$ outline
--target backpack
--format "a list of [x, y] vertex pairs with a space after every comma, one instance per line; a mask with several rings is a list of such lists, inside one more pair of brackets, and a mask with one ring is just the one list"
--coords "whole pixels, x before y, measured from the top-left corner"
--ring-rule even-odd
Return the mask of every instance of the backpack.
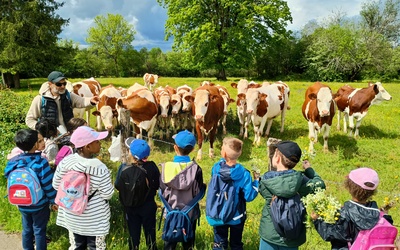
[[70, 146], [65, 145], [63, 146], [62, 146], [60, 150], [58, 152], [55, 158], [55, 165], [57, 166], [62, 159], [63, 159], [67, 156], [73, 153], [74, 151], [74, 149]]
[[233, 219], [238, 207], [239, 201], [239, 195], [236, 194], [236, 190], [234, 186], [234, 182], [232, 179], [226, 180], [222, 179], [219, 173], [213, 175], [208, 185], [207, 197], [206, 202], [206, 218], [208, 222], [211, 226], [219, 226], [225, 224]]
[[70, 170], [63, 176], [59, 187], [57, 193], [55, 200], [56, 204], [77, 215], [81, 215], [85, 210], [89, 201], [94, 195], [97, 191], [97, 190], [89, 196], [90, 178], [88, 174], [81, 172]]
[[361, 230], [358, 234], [353, 244], [348, 243], [349, 247], [349, 250], [362, 250], [383, 249], [394, 249], [395, 247], [394, 242], [397, 236], [398, 231], [397, 228], [392, 225], [383, 217], [384, 213], [381, 211], [379, 220], [377, 224], [373, 228], [366, 230]]
[[305, 224], [304, 224], [306, 212], [304, 205], [301, 200], [299, 193], [289, 198], [274, 196], [272, 198], [270, 209], [270, 215], [275, 229], [280, 236], [286, 239], [293, 240], [299, 238], [302, 233], [305, 229]]
[[29, 206], [38, 204], [44, 195], [44, 191], [42, 190], [40, 182], [35, 171], [31, 168], [34, 163], [35, 165], [36, 159], [32, 159], [28, 164], [25, 156], [17, 156], [8, 161], [8, 167], [13, 166], [15, 169], [10, 172], [7, 179], [7, 194], [9, 202], [14, 205], [23, 206]]
[[146, 170], [141, 166], [130, 165], [123, 164], [119, 169], [115, 183], [115, 187], [119, 192], [119, 200], [123, 206], [131, 207], [135, 207], [140, 206], [144, 204], [149, 193], [150, 189], [148, 185], [147, 174]]
[[166, 215], [163, 229], [162, 234], [162, 240], [169, 242], [188, 242], [194, 238], [194, 233], [191, 220], [188, 214], [195, 206], [204, 196], [205, 192], [205, 184], [196, 196], [183, 208], [181, 210], [177, 208], [176, 209], [172, 209], [168, 202], [167, 202], [163, 196], [163, 192], [160, 188], [159, 193], [160, 198], [164, 205], [164, 209], [166, 209]]

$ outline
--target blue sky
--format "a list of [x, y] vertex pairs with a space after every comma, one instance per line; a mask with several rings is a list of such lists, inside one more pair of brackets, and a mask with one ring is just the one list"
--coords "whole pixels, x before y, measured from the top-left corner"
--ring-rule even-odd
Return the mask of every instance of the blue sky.
[[[136, 50], [145, 47], [149, 48], [158, 47], [165, 51], [171, 50], [172, 40], [164, 41], [165, 34], [164, 29], [165, 21], [167, 18], [166, 10], [161, 7], [156, 0], [64, 0], [65, 5], [56, 12], [64, 18], [70, 18], [70, 23], [64, 29], [60, 36], [60, 38], [73, 40], [83, 46], [86, 45], [85, 39], [89, 28], [93, 26], [93, 20], [97, 15], [116, 14], [121, 14], [129, 23], [133, 24], [136, 31], [135, 39], [132, 44]], [[287, 2], [292, 13], [293, 23], [288, 25], [288, 29], [293, 30], [300, 30], [309, 20], [316, 20], [320, 23], [334, 13], [341, 12], [350, 17], [358, 15], [361, 9], [361, 4], [366, 1], [356, 0], [288, 0]]]

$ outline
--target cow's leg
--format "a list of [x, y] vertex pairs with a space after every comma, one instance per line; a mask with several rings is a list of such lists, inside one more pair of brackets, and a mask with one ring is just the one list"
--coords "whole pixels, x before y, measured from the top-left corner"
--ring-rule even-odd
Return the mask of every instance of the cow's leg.
[[356, 121], [355, 128], [354, 137], [357, 138], [359, 137], [359, 128], [361, 124], [361, 122], [363, 118], [365, 115], [363, 115], [359, 117], [358, 116]]
[[246, 114], [245, 113], [244, 119], [245, 123], [244, 121], [244, 134], [243, 138], [246, 139], [248, 138], [248, 127], [251, 120], [250, 117], [250, 115]]
[[328, 152], [329, 151], [328, 146], [328, 139], [330, 131], [330, 126], [328, 124], [324, 124], [323, 127], [323, 129], [324, 133], [323, 131], [324, 146], [323, 148], [324, 152]]
[[284, 108], [281, 113], [281, 126], [280, 133], [283, 133], [284, 131], [285, 116], [286, 114], [286, 108]]
[[240, 112], [238, 109], [237, 114], [237, 115], [239, 119], [240, 127], [240, 131], [239, 135], [240, 137], [243, 136], [244, 130], [244, 117]]
[[216, 130], [216, 123], [215, 125], [211, 131], [210, 131], [209, 135], [210, 145], [209, 152], [209, 156], [210, 158], [214, 158], [215, 155], [214, 154], [213, 144], [215, 140]]
[[354, 116], [352, 115], [347, 115], [348, 119], [349, 127], [350, 132], [349, 130], [349, 136], [352, 136], [355, 125], [354, 127]]
[[153, 137], [154, 130], [156, 123], [157, 120], [156, 117], [153, 117], [151, 121], [151, 124], [147, 132], [148, 132], [148, 142], [150, 147], [154, 146], [153, 145], [153, 141], [152, 137]]
[[225, 136], [227, 132], [226, 129], [226, 120], [227, 114], [224, 114], [221, 119], [222, 121], [223, 133]]
[[196, 125], [197, 139], [198, 139], [197, 142], [199, 148], [197, 154], [197, 160], [199, 160], [199, 162], [202, 158], [202, 145], [204, 136], [202, 130], [201, 130], [199, 125], [198, 125], [196, 121]]
[[337, 116], [337, 130], [340, 131], [340, 127], [341, 117], [342, 112], [339, 110], [338, 109]]
[[314, 123], [310, 121], [308, 122], [309, 128], [309, 137], [310, 141], [309, 148], [309, 152], [312, 153], [314, 152], [314, 144], [316, 140], [316, 136]]
[[97, 130], [100, 131], [102, 130], [102, 124], [101, 117], [102, 116], [98, 115], [96, 120], [97, 124], [96, 123], [97, 127]]
[[87, 126], [91, 127], [90, 126], [90, 109], [86, 109], [86, 120]]
[[170, 122], [170, 116], [166, 116], [168, 117], [164, 118], [165, 126], [166, 134], [166, 138], [170, 138], [170, 125], [169, 120]]

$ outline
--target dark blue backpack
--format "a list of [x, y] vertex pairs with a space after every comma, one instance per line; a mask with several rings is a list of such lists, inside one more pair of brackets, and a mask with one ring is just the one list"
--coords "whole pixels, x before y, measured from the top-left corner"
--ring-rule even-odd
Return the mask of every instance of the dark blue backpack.
[[288, 198], [273, 196], [271, 203], [270, 210], [271, 219], [273, 223], [275, 229], [280, 236], [286, 239], [298, 239], [302, 233], [305, 229], [305, 224], [304, 224], [306, 212], [304, 205], [301, 200], [299, 194], [296, 194], [295, 196]]
[[[232, 179], [224, 180], [219, 173], [213, 175], [208, 186], [207, 196], [206, 201], [206, 218], [208, 222], [211, 226], [219, 226], [225, 224], [233, 219], [237, 210], [239, 202], [239, 197], [234, 186], [234, 182]], [[231, 171], [227, 168], [221, 168], [220, 171]]]
[[194, 234], [192, 226], [192, 222], [188, 214], [195, 206], [204, 196], [206, 186], [204, 185], [201, 189], [199, 193], [182, 209], [172, 209], [168, 203], [163, 196], [163, 193], [161, 189], [159, 190], [159, 194], [161, 201], [162, 201], [167, 212], [162, 233], [162, 240], [169, 242], [188, 242], [194, 238]]

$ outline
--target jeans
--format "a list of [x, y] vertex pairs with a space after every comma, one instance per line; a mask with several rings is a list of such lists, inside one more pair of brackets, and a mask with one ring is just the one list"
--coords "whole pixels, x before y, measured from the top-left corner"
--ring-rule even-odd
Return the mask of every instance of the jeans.
[[[236, 225], [228, 225], [218, 226], [214, 227], [214, 241], [213, 250], [217, 250], [228, 249], [228, 243], [230, 246], [231, 250], [243, 250], [242, 234], [243, 232], [244, 225], [244, 221], [243, 220], [240, 224]], [[229, 229], [230, 231], [230, 236], [228, 241]]]
[[41, 210], [34, 212], [28, 212], [30, 213], [20, 211], [22, 216], [22, 228], [23, 226], [22, 235], [22, 245], [24, 250], [34, 250], [34, 245], [33, 241], [35, 237], [36, 250], [47, 250], [46, 236], [46, 232], [47, 224], [49, 220], [50, 216], [50, 209], [46, 204]]
[[260, 243], [259, 250], [298, 250], [298, 247], [288, 247], [276, 245], [265, 241], [262, 239], [260, 239]]

